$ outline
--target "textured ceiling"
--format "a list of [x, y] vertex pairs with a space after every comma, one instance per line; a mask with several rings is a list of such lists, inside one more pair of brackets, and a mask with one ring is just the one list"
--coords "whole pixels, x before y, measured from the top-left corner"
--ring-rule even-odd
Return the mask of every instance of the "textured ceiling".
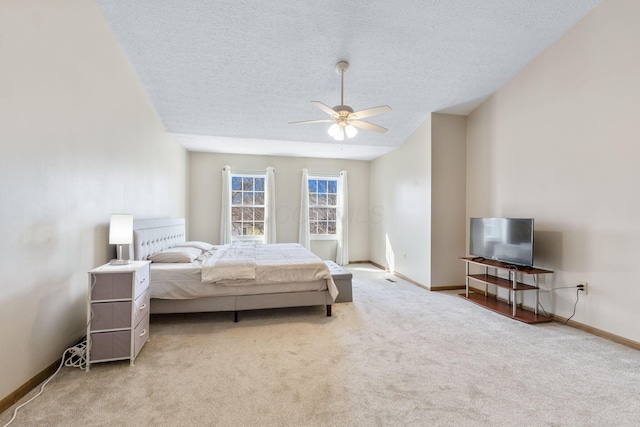
[[[371, 159], [399, 147], [432, 111], [466, 115], [598, 4], [600, 0], [371, 0], [367, 1], [329, 0], [306, 1], [294, 0], [263, 1], [251, 0], [138, 0], [134, 1], [96, 0], [169, 133], [190, 150], [238, 153]], [[328, 117], [308, 101], [316, 100], [332, 106], [340, 103], [340, 80], [334, 65], [342, 59], [351, 63], [345, 75], [344, 103], [357, 110], [387, 104], [393, 111], [365, 119], [390, 129], [385, 135], [361, 130], [355, 138], [335, 143], [327, 133], [327, 123], [288, 125], [289, 122]]]

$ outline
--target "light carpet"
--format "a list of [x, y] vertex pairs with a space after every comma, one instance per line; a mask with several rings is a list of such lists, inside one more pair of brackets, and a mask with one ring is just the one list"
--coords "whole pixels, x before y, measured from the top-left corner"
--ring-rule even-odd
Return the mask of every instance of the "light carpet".
[[[240, 313], [240, 322], [234, 325], [231, 313], [152, 316], [150, 338], [131, 368], [127, 362], [94, 364], [89, 372], [64, 367], [38, 399], [20, 410], [13, 426], [465, 426], [640, 426], [640, 352], [558, 323], [528, 325], [493, 313], [458, 297], [454, 292], [429, 292], [366, 264], [355, 264], [347, 267], [353, 274], [353, 303], [334, 304], [333, 317], [327, 319], [323, 307], [264, 310]], [[0, 426], [10, 419], [12, 407], [0, 416]]]

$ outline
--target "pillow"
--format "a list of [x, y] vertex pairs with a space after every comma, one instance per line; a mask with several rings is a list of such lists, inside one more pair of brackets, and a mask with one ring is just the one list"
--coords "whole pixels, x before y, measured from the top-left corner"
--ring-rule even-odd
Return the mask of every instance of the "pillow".
[[202, 252], [200, 249], [189, 247], [173, 247], [149, 256], [147, 260], [157, 263], [192, 263]]
[[186, 241], [188, 242], [183, 242], [176, 245], [174, 246], [177, 247], [190, 247], [194, 248], [199, 249], [202, 251], [207, 251], [213, 248], [213, 245], [209, 243], [198, 241]]

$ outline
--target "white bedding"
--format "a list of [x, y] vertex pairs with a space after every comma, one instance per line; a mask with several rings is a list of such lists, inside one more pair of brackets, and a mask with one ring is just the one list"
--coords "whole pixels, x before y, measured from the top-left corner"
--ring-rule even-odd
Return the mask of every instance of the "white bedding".
[[231, 284], [235, 286], [287, 282], [305, 282], [331, 278], [330, 271], [322, 260], [299, 244], [292, 243], [260, 245], [243, 243], [235, 244], [222, 246], [202, 262], [202, 283]]
[[202, 261], [202, 283], [219, 283], [223, 281], [248, 280], [252, 280], [256, 278], [256, 258], [257, 250], [255, 242], [236, 242], [238, 243], [220, 246]]
[[[248, 295], [328, 290], [334, 300], [337, 296], [338, 292], [327, 266], [321, 259], [298, 244], [250, 245], [242, 244], [220, 246], [192, 263], [151, 263], [151, 298], [170, 299], [190, 299], [213, 296], [236, 295]], [[240, 254], [238, 267], [240, 273], [234, 271], [233, 253]], [[247, 254], [253, 251], [256, 255], [252, 260]], [[237, 279], [253, 276], [253, 279]], [[215, 283], [211, 282], [212, 277], [216, 279]], [[217, 267], [221, 267], [220, 271], [215, 271]]]

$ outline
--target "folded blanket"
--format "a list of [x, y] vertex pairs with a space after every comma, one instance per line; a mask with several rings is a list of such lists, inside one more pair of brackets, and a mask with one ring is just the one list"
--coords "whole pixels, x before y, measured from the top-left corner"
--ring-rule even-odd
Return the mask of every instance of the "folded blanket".
[[256, 246], [255, 242], [234, 242], [233, 244], [224, 246], [213, 253], [211, 257], [207, 258], [203, 263], [202, 268], [202, 283], [238, 280], [251, 280], [255, 279], [256, 273]]
[[256, 244], [252, 242], [240, 242], [224, 246], [212, 253], [210, 257], [204, 260], [202, 264], [202, 283], [215, 283], [223, 285], [236, 286], [276, 283], [310, 282], [324, 279], [331, 280], [331, 275], [327, 266], [319, 257], [298, 244]]

